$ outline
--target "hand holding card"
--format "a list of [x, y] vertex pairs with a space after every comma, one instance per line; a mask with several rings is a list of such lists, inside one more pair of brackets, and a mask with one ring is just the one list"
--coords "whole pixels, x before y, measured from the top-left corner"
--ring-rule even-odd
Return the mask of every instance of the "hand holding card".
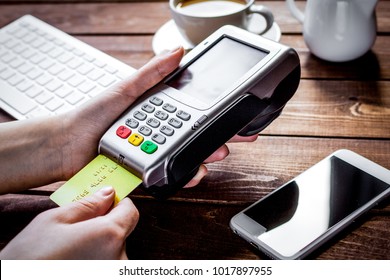
[[76, 174], [61, 187], [50, 196], [51, 199], [60, 206], [79, 200], [94, 193], [102, 188], [106, 186], [112, 186], [115, 190], [116, 194], [115, 199], [115, 204], [116, 204], [125, 197], [139, 185], [142, 183], [141, 179], [137, 177], [119, 165], [103, 155], [99, 155]]

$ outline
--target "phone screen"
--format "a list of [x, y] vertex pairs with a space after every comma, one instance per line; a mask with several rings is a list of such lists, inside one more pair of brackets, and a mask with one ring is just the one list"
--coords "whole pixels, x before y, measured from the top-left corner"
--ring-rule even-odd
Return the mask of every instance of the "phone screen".
[[342, 160], [336, 156], [332, 156], [328, 160], [324, 160], [299, 176], [292, 181], [244, 212], [248, 216], [260, 224], [265, 228], [265, 232], [258, 236], [259, 240], [286, 257], [291, 257], [346, 217], [378, 195], [390, 187], [390, 185]]
[[179, 90], [183, 93], [191, 96], [206, 104], [211, 104], [235, 82], [245, 74], [269, 53], [232, 39], [224, 37], [209, 49], [201, 56], [182, 71], [180, 72], [167, 82], [168, 85]]

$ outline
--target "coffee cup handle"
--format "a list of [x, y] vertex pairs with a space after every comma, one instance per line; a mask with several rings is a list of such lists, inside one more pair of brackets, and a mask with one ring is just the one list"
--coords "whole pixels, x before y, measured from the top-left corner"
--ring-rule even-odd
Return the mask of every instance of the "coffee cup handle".
[[262, 16], [264, 18], [266, 22], [266, 26], [264, 30], [259, 33], [262, 34], [263, 34], [269, 30], [273, 25], [274, 21], [274, 17], [270, 9], [264, 6], [260, 5], [252, 5], [249, 10], [250, 13], [253, 14], [258, 14]]
[[304, 21], [304, 13], [296, 6], [295, 1], [296, 0], [286, 0], [287, 6], [290, 11], [294, 17], [300, 21], [302, 24]]

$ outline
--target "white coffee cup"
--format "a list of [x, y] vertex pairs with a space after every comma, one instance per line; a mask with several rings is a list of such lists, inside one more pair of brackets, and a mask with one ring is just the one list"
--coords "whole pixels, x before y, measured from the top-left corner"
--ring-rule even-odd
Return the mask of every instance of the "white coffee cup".
[[305, 43], [313, 54], [319, 58], [333, 62], [341, 62], [353, 60], [363, 55], [371, 48], [375, 41], [376, 35], [376, 23], [375, 8], [378, 0], [307, 0], [304, 13], [296, 7], [294, 0], [286, 0], [288, 7], [291, 12], [303, 25], [303, 32]]
[[246, 29], [248, 28], [252, 15], [257, 14], [262, 16], [265, 20], [264, 28], [258, 34], [262, 34], [266, 32], [272, 27], [274, 20], [272, 12], [267, 7], [260, 5], [255, 5], [253, 0], [223, 0], [219, 1], [211, 0], [170, 0], [169, 4], [172, 16], [182, 36], [190, 42], [195, 45], [199, 43], [211, 34], [216, 30], [225, 25], [234, 25]]

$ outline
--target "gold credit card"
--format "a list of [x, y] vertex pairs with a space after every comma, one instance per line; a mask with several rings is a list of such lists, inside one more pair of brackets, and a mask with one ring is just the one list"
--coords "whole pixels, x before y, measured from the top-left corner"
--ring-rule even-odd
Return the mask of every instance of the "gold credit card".
[[56, 203], [61, 206], [81, 199], [92, 194], [106, 186], [111, 186], [115, 189], [116, 195], [115, 200], [115, 204], [124, 198], [143, 182], [142, 180], [125, 169], [110, 159], [102, 155], [99, 155], [88, 164], [51, 195], [50, 198]]

